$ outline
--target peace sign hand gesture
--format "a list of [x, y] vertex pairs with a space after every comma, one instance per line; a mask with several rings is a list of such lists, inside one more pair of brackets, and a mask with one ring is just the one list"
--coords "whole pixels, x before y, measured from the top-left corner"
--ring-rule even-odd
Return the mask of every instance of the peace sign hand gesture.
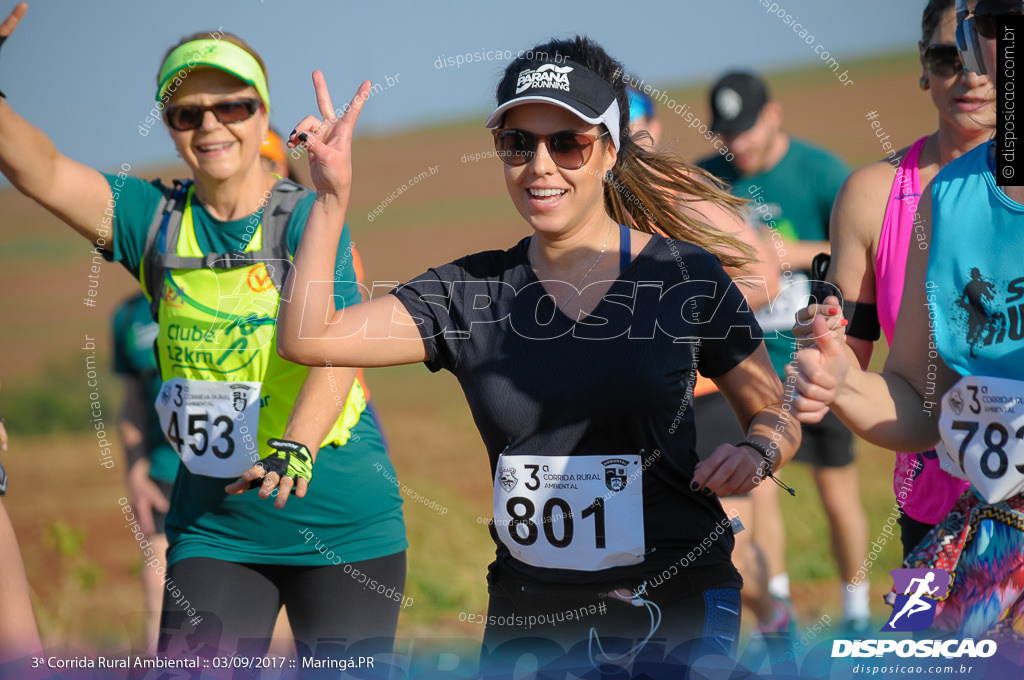
[[308, 150], [311, 178], [318, 193], [332, 195], [346, 205], [350, 193], [352, 176], [351, 147], [354, 127], [370, 91], [371, 81], [364, 81], [351, 101], [343, 110], [334, 110], [324, 76], [321, 71], [315, 70], [312, 75], [319, 111], [324, 120], [318, 120], [314, 115], [304, 118], [289, 137], [288, 145], [290, 149], [300, 145]]
[[12, 34], [20, 21], [24, 17], [27, 12], [29, 7], [26, 2], [19, 2], [7, 17], [0, 25], [0, 45], [2, 45], [3, 41]]
[[[0, 46], [2, 46], [4, 41], [12, 34], [20, 21], [28, 11], [28, 4], [25, 2], [19, 2], [0, 25]], [[0, 97], [5, 97], [1, 91]]]

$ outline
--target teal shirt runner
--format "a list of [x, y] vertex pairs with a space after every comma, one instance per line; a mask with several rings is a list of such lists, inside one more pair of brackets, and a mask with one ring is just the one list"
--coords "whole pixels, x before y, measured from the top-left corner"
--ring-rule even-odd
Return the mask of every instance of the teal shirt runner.
[[141, 406], [146, 411], [146, 427], [143, 432], [145, 453], [150, 460], [150, 477], [155, 480], [170, 484], [175, 480], [180, 462], [176, 453], [166, 441], [160, 428], [158, 418], [153, 406], [162, 384], [155, 357], [154, 344], [158, 328], [151, 315], [149, 301], [141, 293], [122, 304], [115, 313], [113, 321], [114, 372], [138, 380], [144, 402]]
[[[829, 222], [835, 197], [850, 171], [848, 165], [832, 152], [797, 138], [790, 137], [790, 146], [783, 158], [771, 170], [742, 178], [731, 163], [719, 154], [701, 160], [697, 164], [726, 183], [735, 196], [751, 201], [751, 218], [754, 224], [760, 224], [765, 235], [775, 231], [785, 240], [825, 241], [829, 240]], [[807, 299], [801, 288], [809, 272], [794, 272], [794, 276], [780, 284], [789, 291], [800, 296], [800, 300], [777, 300], [772, 302], [779, 309], [759, 310], [757, 317], [765, 332], [764, 341], [777, 374], [784, 377], [784, 368], [791, 360], [795, 345], [790, 330], [793, 324], [792, 307], [803, 308]], [[787, 317], [774, 324], [767, 316], [776, 315]]]
[[[393, 480], [396, 476], [385, 447], [372, 408], [366, 408], [345, 446], [322, 447], [315, 463], [313, 480], [304, 499], [292, 497], [284, 509], [274, 508], [272, 499], [260, 499], [255, 490], [234, 496], [224, 493], [225, 480], [196, 475], [179, 465], [166, 526], [169, 542], [168, 563], [197, 556], [245, 563], [318, 566], [331, 563], [314, 546], [328, 546], [345, 562], [363, 561], [401, 552], [407, 548], [401, 495]], [[117, 175], [106, 175], [115, 203], [113, 257], [137, 277], [147, 234], [162, 195], [159, 189], [139, 178], [118, 179]], [[250, 218], [225, 222], [214, 219], [199, 202], [193, 200], [193, 216], [198, 245], [204, 252], [240, 250]], [[335, 292], [340, 306], [357, 303], [361, 299], [352, 263], [347, 225], [338, 246]], [[297, 204], [288, 226], [287, 243], [291, 254], [297, 248], [314, 195], [310, 194]], [[311, 530], [318, 541], [306, 541], [301, 532]], [[290, 403], [276, 408], [292, 408]]]

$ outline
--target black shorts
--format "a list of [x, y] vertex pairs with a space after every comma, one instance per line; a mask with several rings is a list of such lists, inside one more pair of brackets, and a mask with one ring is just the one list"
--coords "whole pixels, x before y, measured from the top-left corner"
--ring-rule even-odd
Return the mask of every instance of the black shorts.
[[793, 460], [824, 468], [838, 468], [846, 466], [854, 462], [853, 436], [850, 430], [830, 411], [818, 424], [802, 424], [802, 443]]
[[694, 398], [693, 404], [696, 434], [696, 448], [699, 459], [704, 460], [710, 457], [716, 448], [724, 443], [735, 444], [746, 439], [746, 435], [741, 429], [729, 403], [721, 393], [717, 391]]
[[[167, 513], [153, 509], [153, 518], [155, 529], [155, 534], [165, 534], [165, 524]], [[157, 485], [160, 491], [169, 502], [173, 488], [173, 482], [167, 482], [151, 478], [153, 482]]]
[[[821, 422], [816, 424], [802, 424], [802, 443], [793, 459], [817, 467], [835, 468], [847, 466], [854, 461], [852, 432], [830, 411]], [[746, 438], [746, 434], [742, 431], [728, 402], [719, 391], [697, 397], [694, 401], [694, 412], [698, 457], [702, 460], [707, 459], [720, 444], [727, 443], [736, 443]]]
[[[694, 398], [694, 407], [693, 405], [697, 443], [696, 448], [699, 459], [704, 460], [710, 457], [717, 447], [724, 443], [735, 444], [747, 438], [746, 434], [741, 430], [731, 406], [722, 394], [717, 391]], [[748, 497], [748, 494], [735, 494], [740, 497]]]

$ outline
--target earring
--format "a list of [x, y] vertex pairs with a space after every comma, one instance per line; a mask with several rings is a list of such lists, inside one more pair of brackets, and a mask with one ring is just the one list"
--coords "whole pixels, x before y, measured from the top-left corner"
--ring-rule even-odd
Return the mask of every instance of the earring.
[[606, 173], [604, 177], [604, 181], [607, 183], [612, 183], [614, 179], [613, 171], [610, 168]]
[[930, 83], [926, 76], [922, 75], [919, 81], [920, 89], [926, 91], [930, 89]]

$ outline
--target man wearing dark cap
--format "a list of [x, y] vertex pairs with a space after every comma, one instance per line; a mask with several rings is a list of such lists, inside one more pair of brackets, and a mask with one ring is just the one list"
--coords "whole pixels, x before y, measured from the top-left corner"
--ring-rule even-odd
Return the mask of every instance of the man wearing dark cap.
[[[781, 378], [795, 348], [790, 331], [796, 311], [807, 304], [811, 263], [816, 254], [829, 251], [829, 221], [833, 202], [850, 168], [832, 152], [790, 136], [782, 130], [782, 106], [771, 98], [764, 82], [753, 74], [732, 71], [721, 78], [711, 90], [712, 130], [721, 135], [729, 151], [725, 156], [715, 153], [697, 164], [729, 184], [734, 195], [751, 200], [752, 218], [763, 227], [765, 237], [772, 243], [782, 271], [782, 290], [772, 305], [757, 311], [772, 362]], [[852, 582], [867, 553], [867, 520], [859, 495], [851, 432], [831, 413], [820, 424], [803, 426], [803, 443], [795, 459], [811, 464], [831, 528], [833, 553], [840, 571], [844, 626], [857, 634], [868, 629], [868, 584]], [[770, 591], [778, 597], [789, 597], [784, 561], [784, 536], [776, 503], [760, 499], [767, 487], [754, 492], [756, 516], [768, 520], [757, 524], [753, 535], [765, 554], [771, 578]]]
[[808, 271], [815, 255], [829, 250], [828, 225], [832, 204], [839, 188], [850, 172], [845, 162], [832, 152], [795, 138], [782, 131], [782, 107], [777, 101], [771, 100], [765, 82], [748, 73], [734, 72], [723, 76], [711, 90], [712, 131], [721, 135], [729, 150], [728, 155], [715, 154], [700, 161], [698, 165], [730, 184], [734, 194], [755, 201], [758, 205], [757, 214], [766, 228], [779, 231], [787, 254], [779, 259], [795, 271]]

